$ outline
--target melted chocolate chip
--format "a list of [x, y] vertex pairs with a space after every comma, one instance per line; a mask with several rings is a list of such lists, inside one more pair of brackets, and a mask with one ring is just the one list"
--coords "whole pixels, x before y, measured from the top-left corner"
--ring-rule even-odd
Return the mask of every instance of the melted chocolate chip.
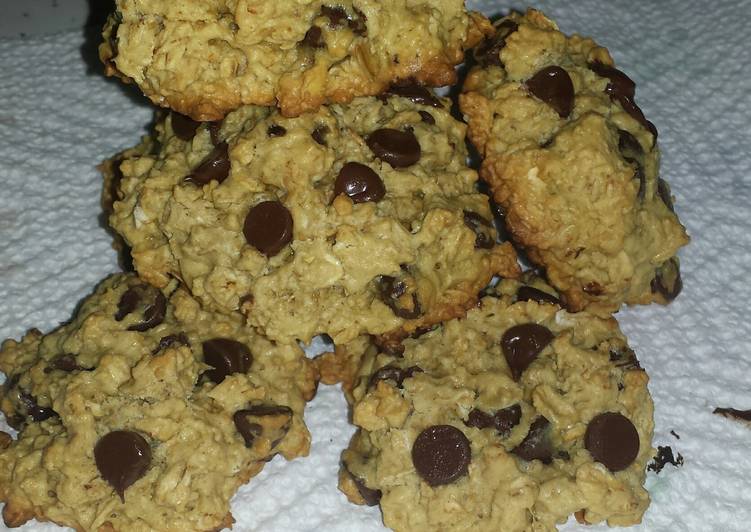
[[552, 461], [553, 448], [548, 435], [549, 422], [544, 416], [539, 416], [533, 422], [530, 427], [528, 434], [520, 444], [511, 451], [514, 454], [526, 461], [539, 460], [544, 464], [550, 464]]
[[192, 140], [200, 124], [200, 122], [195, 121], [189, 117], [173, 111], [171, 114], [171, 124], [173, 131], [177, 137], [184, 141], [188, 141]]
[[411, 303], [411, 309], [403, 305], [403, 301], [404, 297], [407, 293], [407, 286], [405, 282], [397, 279], [395, 277], [383, 275], [377, 281], [380, 296], [383, 302], [390, 307], [396, 316], [405, 319], [414, 319], [418, 317], [423, 313], [419, 303], [416, 292], [412, 292], [411, 297], [407, 303]]
[[338, 175], [334, 185], [334, 195], [346, 194], [354, 203], [373, 202], [380, 201], [385, 195], [385, 185], [377, 173], [369, 167], [363, 164], [355, 162], [348, 162], [343, 166]]
[[574, 88], [572, 80], [566, 70], [558, 66], [549, 66], [539, 71], [526, 82], [526, 86], [530, 93], [546, 103], [556, 111], [562, 119], [569, 116], [574, 106]]
[[463, 215], [464, 224], [472, 230], [476, 235], [474, 247], [484, 249], [491, 249], [495, 244], [495, 236], [491, 222], [475, 212], [464, 210]]
[[218, 146], [221, 142], [219, 134], [223, 124], [223, 120], [219, 120], [217, 121], [207, 122], [206, 127], [209, 133], [211, 141], [214, 146]]
[[469, 412], [468, 420], [464, 422], [468, 426], [475, 427], [480, 429], [494, 427], [500, 435], [505, 435], [521, 421], [521, 408], [519, 404], [516, 404], [497, 411], [492, 415], [476, 408]]
[[367, 487], [362, 479], [352, 473], [346, 463], [344, 463], [344, 469], [354, 483], [358, 490], [366, 505], [373, 506], [379, 504], [382, 496], [382, 491], [377, 489], [372, 489]]
[[594, 460], [603, 464], [612, 472], [620, 471], [628, 467], [637, 457], [640, 444], [638, 432], [630, 420], [621, 414], [607, 411], [596, 416], [589, 422], [584, 439], [585, 446], [592, 456]]
[[393, 84], [388, 88], [385, 95], [405, 98], [417, 104], [440, 108], [444, 107], [441, 102], [430, 90], [423, 86], [413, 83], [401, 85]]
[[466, 475], [471, 458], [471, 451], [470, 442], [460, 430], [450, 425], [435, 425], [423, 430], [416, 439], [412, 448], [412, 461], [418, 473], [429, 485], [434, 486], [449, 484]]
[[603, 287], [598, 283], [593, 280], [585, 285], [582, 289], [586, 294], [597, 296], [602, 295], [604, 291]]
[[719, 407], [714, 409], [713, 413], [719, 415], [735, 420], [747, 422], [751, 422], [751, 410], [740, 410], [733, 408], [727, 408]]
[[619, 139], [619, 150], [624, 157], [637, 158], [643, 156], [644, 151], [638, 140], [628, 131], [619, 129], [618, 131]]
[[324, 125], [318, 125], [311, 134], [312, 138], [320, 145], [327, 146], [325, 138], [329, 131], [328, 127]]
[[183, 332], [176, 334], [168, 335], [161, 338], [158, 345], [152, 352], [152, 354], [156, 354], [170, 347], [175, 344], [184, 345], [189, 345], [189, 341], [186, 334]]
[[360, 10], [356, 7], [352, 7], [356, 15], [348, 20], [348, 26], [352, 32], [359, 36], [363, 37], [367, 35], [367, 16]]
[[421, 148], [417, 139], [412, 131], [403, 131], [387, 128], [377, 130], [370, 134], [366, 140], [367, 144], [376, 157], [388, 163], [395, 168], [408, 167], [418, 162], [421, 156]]
[[658, 446], [658, 454], [653, 459], [653, 460], [647, 467], [648, 471], [653, 471], [658, 475], [668, 463], [676, 467], [682, 466], [684, 463], [684, 458], [680, 453], [676, 453], [678, 456], [674, 456], [672, 448], [669, 446]]
[[661, 265], [656, 271], [655, 277], [651, 282], [651, 289], [653, 293], [659, 293], [669, 302], [675, 299], [680, 293], [682, 289], [682, 281], [679, 266], [678, 259], [673, 257]]
[[151, 463], [151, 449], [144, 437], [133, 431], [118, 430], [110, 432], [99, 439], [94, 448], [95, 462], [102, 478], [112, 486], [124, 502], [124, 491], [142, 477], [147, 471]]
[[553, 340], [554, 336], [552, 332], [544, 326], [534, 323], [527, 323], [511, 327], [505, 332], [501, 341], [502, 350], [514, 380], [518, 381], [522, 374], [537, 357], [542, 350]]
[[132, 324], [126, 329], [130, 331], [143, 332], [157, 326], [163, 322], [166, 314], [167, 302], [165, 297], [162, 292], [158, 289], [149, 285], [136, 285], [125, 291], [121, 297], [118, 304], [118, 310], [114, 317], [116, 321], [121, 321], [128, 315], [138, 312], [142, 317], [141, 321]]
[[225, 338], [215, 338], [202, 342], [204, 362], [214, 368], [205, 372], [206, 376], [216, 384], [222, 383], [226, 376], [237, 373], [247, 373], [251, 366], [253, 361], [253, 357], [246, 345], [231, 339]]
[[524, 285], [519, 288], [517, 292], [517, 302], [530, 301], [534, 301], [539, 304], [552, 304], [560, 306], [561, 304], [560, 300], [556, 297], [548, 293], [531, 286]]
[[319, 49], [325, 47], [325, 42], [323, 41], [321, 28], [313, 24], [306, 33], [304, 37], [299, 44], [302, 46], [314, 49]]
[[621, 97], [617, 100], [626, 112], [652, 134], [656, 140], [658, 133], [655, 125], [647, 119], [640, 108], [631, 97]]
[[615, 366], [627, 371], [637, 369], [642, 369], [635, 353], [630, 347], [624, 345], [619, 347], [612, 347], [609, 351], [609, 360], [614, 363]]
[[494, 35], [486, 40], [472, 52], [477, 62], [484, 66], [497, 66], [502, 67], [504, 66], [500, 58], [500, 54], [502, 50], [506, 45], [506, 40], [510, 35], [518, 30], [518, 24], [512, 20], [506, 19], [496, 25]]
[[435, 122], [436, 123], [434, 118], [430, 113], [426, 111], [420, 110], [418, 112], [421, 118], [422, 122], [427, 124], [430, 125], [435, 125]]
[[40, 422], [53, 417], [58, 417], [58, 415], [52, 408], [48, 407], [39, 406], [35, 398], [31, 395], [24, 392], [19, 392], [19, 398], [26, 410], [26, 415], [31, 417], [33, 421]]
[[329, 19], [329, 23], [332, 28], [336, 28], [342, 26], [346, 22], [348, 18], [347, 13], [343, 7], [339, 6], [335, 6], [333, 7], [325, 5], [321, 7], [321, 15], [326, 17]]
[[237, 411], [233, 416], [233, 420], [238, 431], [242, 437], [247, 448], [251, 448], [260, 436], [270, 441], [270, 450], [274, 449], [288, 433], [292, 420], [292, 411], [288, 406], [272, 405], [255, 405], [245, 409]]
[[394, 382], [397, 388], [402, 389], [404, 380], [411, 378], [414, 374], [424, 372], [419, 366], [413, 366], [404, 369], [391, 365], [387, 365], [374, 372], [369, 380], [368, 385], [369, 389], [375, 386], [378, 381], [384, 381], [389, 380]]
[[277, 124], [273, 124], [267, 128], [267, 137], [280, 137], [285, 136], [287, 132], [285, 128]]
[[254, 247], [260, 252], [268, 257], [276, 256], [293, 238], [293, 219], [288, 209], [280, 201], [264, 201], [252, 207], [245, 218], [243, 233], [248, 244]]
[[226, 142], [222, 142], [217, 145], [214, 148], [200, 164], [194, 169], [192, 173], [185, 177], [184, 181], [198, 186], [202, 186], [214, 181], [221, 183], [228, 177], [230, 171], [231, 165], [228, 152], [228, 146]]
[[55, 357], [50, 361], [47, 367], [44, 371], [48, 373], [54, 370], [57, 370], [65, 372], [72, 372], [78, 370], [85, 369], [78, 365], [75, 356], [71, 354], [63, 354]]
[[671, 212], [674, 212], [674, 207], [670, 190], [670, 188], [667, 182], [661, 178], [658, 178], [657, 185], [657, 191], [658, 195], [662, 201]]

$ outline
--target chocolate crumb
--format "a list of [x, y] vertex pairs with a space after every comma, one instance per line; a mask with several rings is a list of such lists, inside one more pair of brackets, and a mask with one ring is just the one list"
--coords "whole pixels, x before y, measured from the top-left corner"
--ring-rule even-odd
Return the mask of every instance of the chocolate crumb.
[[673, 430], [671, 430], [670, 433], [672, 435], [677, 439], [680, 439], [680, 436]]
[[653, 471], [658, 475], [668, 463], [676, 467], [682, 466], [684, 463], [684, 458], [679, 452], [674, 456], [672, 448], [669, 446], [658, 446], [658, 452], [651, 463], [647, 466], [647, 470]]
[[738, 421], [747, 423], [751, 423], [751, 410], [740, 410], [733, 408], [729, 408], [719, 407], [714, 409], [713, 413], [731, 419]]

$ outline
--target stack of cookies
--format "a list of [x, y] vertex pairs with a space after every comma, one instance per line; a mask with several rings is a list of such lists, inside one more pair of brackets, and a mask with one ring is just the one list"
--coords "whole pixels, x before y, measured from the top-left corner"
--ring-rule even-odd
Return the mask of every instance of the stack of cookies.
[[[357, 431], [342, 457], [339, 487], [355, 504], [380, 504], [385, 525], [396, 530], [552, 530], [573, 514], [581, 523], [637, 524], [650, 502], [644, 484], [646, 462], [652, 456], [653, 408], [645, 373], [611, 314], [624, 304], [669, 303], [681, 290], [677, 251], [689, 241], [674, 212], [669, 187], [658, 175], [657, 130], [636, 105], [634, 84], [592, 40], [560, 33], [554, 23], [533, 9], [491, 22], [459, 1], [187, 2], [117, 0], [99, 51], [107, 72], [135, 84], [160, 108], [151, 135], [103, 164], [103, 201], [120, 253], [133, 270], [105, 278], [67, 324], [46, 335], [33, 329], [20, 341], [6, 340], [0, 351], [0, 368], [6, 375], [0, 406], [18, 437], [0, 433], [0, 497], [7, 526], [17, 526], [34, 517], [83, 530], [218, 530], [232, 525], [229, 498], [277, 453], [289, 460], [309, 454], [310, 437], [302, 416], [319, 383], [342, 383]], [[428, 88], [456, 83], [455, 69], [470, 48], [472, 64], [458, 101], [468, 125], [451, 115], [452, 102]], [[331, 352], [310, 360], [301, 347], [320, 336], [333, 345]], [[467, 135], [482, 157], [480, 175], [468, 165]], [[479, 176], [489, 185], [493, 198], [479, 192]]]

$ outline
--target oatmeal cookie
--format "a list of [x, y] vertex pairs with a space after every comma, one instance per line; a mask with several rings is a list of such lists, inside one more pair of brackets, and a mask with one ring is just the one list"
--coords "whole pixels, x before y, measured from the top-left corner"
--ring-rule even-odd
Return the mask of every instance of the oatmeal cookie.
[[514, 531], [552, 531], [574, 513], [581, 522], [628, 526], [639, 522], [650, 501], [644, 486], [646, 463], [652, 455], [653, 404], [647, 388], [648, 379], [613, 318], [602, 319], [584, 312], [572, 314], [562, 309], [556, 293], [538, 281], [527, 284], [505, 279], [462, 319], [449, 321], [418, 338], [403, 340], [404, 350], [400, 357], [372, 350], [365, 356], [354, 390], [353, 422], [359, 427], [343, 457], [339, 486], [353, 503], [380, 505], [385, 524], [397, 531], [447, 530]]
[[295, 116], [327, 102], [346, 103], [355, 97], [379, 94], [394, 80], [412, 79], [429, 86], [444, 86], [456, 81], [454, 66], [463, 60], [464, 50], [479, 42], [492, 29], [488, 20], [478, 13], [467, 13], [463, 0], [414, 1], [396, 0], [346, 0], [333, 3], [294, 0], [282, 2], [269, 0], [255, 2], [228, 0], [209, 2], [190, 0], [177, 3], [161, 0], [116, 0], [116, 8], [104, 28], [100, 54], [107, 73], [136, 83], [153, 102], [203, 121], [221, 119], [230, 111], [247, 104], [279, 106], [285, 116]]
[[623, 304], [667, 303], [676, 297], [682, 287], [676, 253], [689, 240], [673, 209], [673, 201], [667, 183], [659, 177], [659, 154], [656, 127], [648, 121], [634, 100], [635, 83], [616, 67], [607, 50], [586, 37], [562, 35], [554, 23], [539, 12], [531, 9], [524, 15], [516, 13], [496, 22], [496, 35], [474, 50], [479, 64], [470, 71], [459, 102], [469, 124], [469, 136], [484, 158], [480, 175], [490, 183], [495, 198], [504, 210], [509, 231], [534, 263], [545, 269], [549, 281], [560, 291], [567, 307], [574, 312], [585, 309], [602, 315], [615, 311]]
[[7, 339], [0, 348], [0, 369], [8, 376], [0, 397], [0, 406], [8, 422], [19, 431], [17, 439], [0, 432], [0, 500], [4, 501], [3, 517], [7, 526], [17, 526], [34, 517], [83, 530], [218, 530], [233, 523], [228, 503], [238, 487], [260, 471], [266, 461], [278, 453], [289, 459], [308, 454], [310, 437], [302, 418], [305, 402], [315, 394], [316, 374], [313, 366], [296, 345], [275, 344], [247, 330], [239, 315], [220, 315], [204, 311], [176, 282], [161, 291], [128, 274], [117, 274], [104, 281], [92, 296], [85, 300], [73, 320], [46, 336], [33, 329], [19, 342]]
[[335, 105], [289, 119], [268, 108], [249, 105], [229, 114], [223, 122], [200, 124], [174, 112], [156, 126], [157, 153], [128, 156], [119, 166], [122, 176], [110, 224], [130, 244], [135, 268], [141, 277], [160, 288], [176, 277], [182, 280], [196, 298], [208, 307], [229, 313], [241, 309], [250, 324], [273, 340], [309, 342], [314, 335], [326, 333], [338, 344], [345, 344], [362, 334], [403, 335], [464, 313], [495, 273], [514, 278], [519, 270], [511, 244], [497, 244], [488, 198], [475, 190], [477, 174], [466, 165], [465, 126], [451, 117], [448, 103], [420, 86], [401, 87], [379, 98], [360, 98], [346, 106]]

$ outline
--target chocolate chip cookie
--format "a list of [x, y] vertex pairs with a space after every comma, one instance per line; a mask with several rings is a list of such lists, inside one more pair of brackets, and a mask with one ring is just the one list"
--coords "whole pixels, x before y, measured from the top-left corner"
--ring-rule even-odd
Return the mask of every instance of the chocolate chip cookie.
[[478, 63], [468, 75], [459, 104], [469, 123], [469, 136], [483, 157], [481, 176], [490, 183], [495, 198], [504, 210], [508, 229], [533, 262], [543, 268], [569, 309], [608, 314], [624, 304], [667, 303], [676, 297], [682, 288], [676, 252], [690, 240], [675, 214], [669, 186], [659, 175], [657, 131], [635, 102], [635, 82], [617, 68], [607, 50], [579, 35], [566, 36], [540, 12], [531, 9], [524, 15], [515, 13], [495, 23], [495, 35], [474, 50]]
[[247, 330], [239, 316], [208, 313], [175, 282], [161, 291], [128, 274], [117, 274], [104, 281], [92, 296], [85, 300], [73, 320], [46, 336], [33, 329], [20, 341], [6, 340], [0, 349], [0, 369], [6, 374], [0, 404], [8, 422], [19, 431], [16, 439], [0, 432], [0, 500], [4, 501], [3, 517], [7, 526], [18, 526], [33, 517], [82, 530], [218, 530], [233, 523], [228, 502], [238, 487], [261, 470], [265, 462], [278, 453], [288, 459], [307, 454], [311, 440], [302, 418], [305, 402], [313, 397], [316, 385], [315, 369], [296, 345], [275, 344]]
[[430, 86], [444, 86], [456, 81], [454, 66], [463, 60], [464, 51], [481, 40], [485, 32], [491, 31], [490, 23], [481, 14], [466, 12], [463, 0], [405, 1], [346, 0], [329, 3], [318, 1], [220, 1], [208, 3], [196, 0], [182, 2], [117, 0], [116, 9], [105, 26], [99, 53], [108, 73], [136, 83], [153, 102], [200, 120], [216, 120], [244, 104], [278, 105], [285, 116], [294, 116], [328, 102], [349, 103], [354, 97], [379, 94], [393, 81], [411, 79]]
[[647, 387], [648, 379], [613, 318], [601, 319], [585, 312], [572, 314], [562, 309], [557, 293], [537, 280], [527, 284], [505, 279], [462, 319], [449, 321], [418, 338], [403, 340], [404, 352], [398, 357], [372, 349], [365, 356], [354, 391], [353, 422], [359, 427], [343, 457], [339, 486], [353, 503], [380, 505], [385, 525], [397, 531], [447, 530], [551, 531], [575, 512], [580, 522], [628, 526], [639, 522], [650, 500], [643, 486], [646, 463], [652, 455], [653, 405]]
[[265, 107], [247, 106], [229, 114], [223, 122], [198, 123], [174, 112], [156, 125], [155, 137], [156, 153], [136, 153], [120, 162], [121, 180], [110, 224], [131, 246], [134, 265], [140, 276], [157, 287], [166, 286], [174, 276], [182, 280], [196, 298], [208, 307], [225, 312], [242, 310], [249, 324], [273, 340], [308, 342], [314, 335], [326, 333], [339, 345], [365, 334], [401, 336], [464, 313], [495, 273], [514, 278], [519, 273], [515, 253], [509, 243], [497, 244], [488, 197], [476, 191], [477, 174], [466, 165], [465, 126], [450, 116], [449, 102], [418, 86], [397, 86], [380, 97], [359, 98], [346, 106], [334, 105], [290, 119]]

